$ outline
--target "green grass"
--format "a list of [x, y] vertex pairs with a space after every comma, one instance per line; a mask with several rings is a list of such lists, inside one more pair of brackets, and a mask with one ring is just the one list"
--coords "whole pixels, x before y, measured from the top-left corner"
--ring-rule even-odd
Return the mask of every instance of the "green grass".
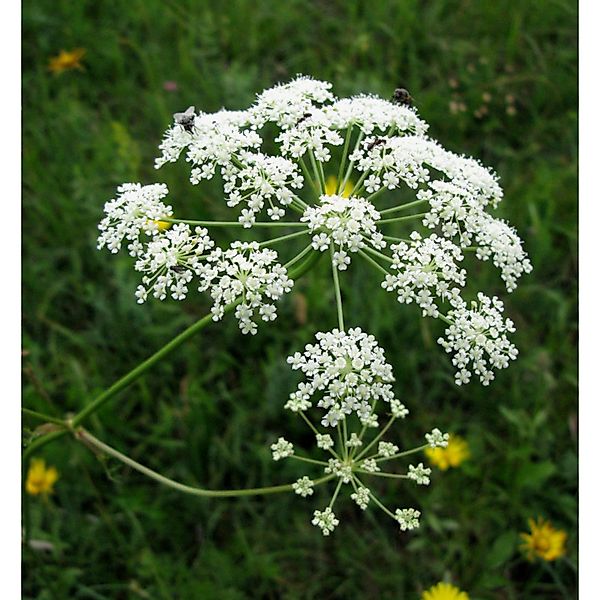
[[[207, 110], [247, 107], [258, 90], [301, 72], [332, 81], [338, 96], [370, 91], [386, 97], [400, 84], [409, 89], [433, 136], [450, 149], [478, 157], [500, 173], [506, 196], [499, 213], [510, 220], [523, 236], [535, 269], [509, 297], [492, 265], [477, 265], [476, 287], [506, 298], [507, 313], [516, 323], [520, 358], [487, 389], [476, 383], [458, 389], [452, 382], [452, 364], [436, 342], [442, 323], [420, 319], [415, 308], [399, 306], [378, 286], [375, 274], [356, 268], [343, 277], [347, 321], [373, 332], [385, 349], [397, 377], [396, 388], [411, 411], [410, 419], [393, 433], [398, 444], [415, 446], [432, 426], [461, 433], [471, 444], [473, 458], [460, 469], [434, 473], [429, 489], [385, 480], [377, 489], [390, 505], [418, 505], [424, 514], [420, 531], [407, 535], [373, 510], [362, 515], [347, 501], [340, 510], [340, 526], [329, 540], [310, 524], [310, 515], [325, 497], [303, 500], [293, 495], [233, 500], [207, 500], [181, 496], [66, 439], [46, 447], [40, 454], [62, 474], [49, 501], [32, 498], [33, 539], [52, 542], [52, 551], [24, 549], [24, 598], [83, 598], [283, 598], [412, 599], [446, 576], [476, 599], [574, 598], [576, 582], [577, 238], [576, 3], [564, 1], [485, 1], [308, 2], [107, 0], [102, 2], [31, 0], [23, 6], [24, 113], [23, 288], [24, 406], [59, 416], [82, 409], [92, 397], [208, 310], [207, 299], [197, 294], [183, 304], [150, 302], [140, 308], [132, 296], [138, 281], [128, 258], [95, 251], [96, 226], [104, 203], [122, 181], [166, 182], [180, 214], [221, 219], [227, 212], [215, 186], [191, 187], [182, 164], [153, 171], [157, 145], [172, 113], [192, 105]], [[171, 477], [207, 487], [245, 487], [287, 482], [305, 472], [295, 464], [273, 463], [267, 446], [279, 435], [308, 443], [303, 427], [281, 408], [295, 380], [285, 368], [284, 357], [336, 322], [324, 263], [295, 287], [295, 299], [283, 303], [279, 320], [251, 338], [241, 336], [232, 318], [209, 328], [104, 408], [87, 426], [100, 438]], [[568, 555], [552, 567], [568, 591], [566, 597], [543, 565], [527, 563], [518, 550], [518, 532], [525, 531], [528, 516], [544, 515], [568, 533]], [[59, 50], [86, 47], [85, 70], [51, 75], [46, 64]], [[309, 317], [298, 322], [298, 299], [305, 299]], [[477, 117], [483, 94], [491, 94], [487, 114]], [[449, 102], [464, 103], [466, 111], [451, 115]], [[162, 89], [166, 79], [178, 82], [175, 93]], [[25, 418], [26, 436], [38, 423]]]

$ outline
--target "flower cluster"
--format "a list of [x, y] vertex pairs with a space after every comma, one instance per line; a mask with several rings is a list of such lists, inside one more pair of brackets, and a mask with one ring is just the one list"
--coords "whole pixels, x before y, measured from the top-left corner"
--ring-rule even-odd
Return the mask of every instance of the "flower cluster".
[[332, 244], [336, 249], [333, 255], [334, 265], [340, 270], [346, 270], [351, 261], [346, 251], [355, 253], [369, 244], [375, 248], [384, 248], [386, 244], [381, 233], [377, 231], [376, 222], [381, 217], [371, 203], [361, 198], [355, 197], [346, 198], [338, 195], [322, 195], [320, 199], [320, 206], [308, 206], [300, 220], [308, 223], [309, 231], [313, 234], [312, 245], [314, 249], [322, 252], [328, 249]]
[[440, 337], [437, 342], [449, 353], [453, 353], [452, 363], [457, 369], [455, 376], [455, 384], [461, 385], [469, 382], [472, 372], [478, 375], [482, 384], [487, 386], [495, 378], [492, 369], [505, 369], [511, 360], [517, 359], [518, 351], [505, 335], [515, 331], [512, 321], [502, 317], [504, 305], [495, 295], [492, 299], [479, 292], [478, 297], [479, 302], [473, 302], [470, 309], [465, 303], [449, 312], [448, 318], [452, 323], [445, 331], [445, 338]]
[[270, 157], [263, 154], [248, 154], [242, 166], [238, 167], [232, 164], [223, 169], [224, 190], [227, 195], [227, 206], [232, 207], [236, 206], [242, 202], [246, 203], [247, 208], [243, 209], [238, 220], [244, 227], [249, 228], [254, 224], [257, 213], [261, 211], [266, 203], [268, 203], [267, 215], [273, 220], [278, 220], [286, 214], [284, 208], [291, 204], [295, 194], [289, 188], [301, 188], [303, 184], [303, 179], [294, 163], [282, 157]]
[[98, 250], [106, 247], [113, 253], [117, 253], [125, 240], [129, 241], [128, 249], [131, 256], [137, 256], [140, 250], [139, 237], [142, 232], [148, 235], [156, 235], [160, 230], [160, 219], [172, 216], [173, 212], [171, 206], [166, 205], [161, 201], [168, 195], [168, 187], [163, 184], [155, 184], [143, 186], [138, 183], [125, 183], [118, 187], [116, 198], [109, 200], [104, 206], [105, 217], [101, 221], [98, 227], [101, 233], [98, 238]]
[[374, 337], [365, 333], [358, 327], [345, 332], [335, 329], [330, 332], [321, 332], [316, 334], [317, 344], [308, 344], [303, 354], [298, 352], [287, 358], [288, 362], [294, 370], [301, 370], [308, 381], [300, 383], [296, 391], [292, 393], [286, 407], [295, 412], [308, 409], [312, 405], [311, 398], [316, 395], [320, 396], [317, 406], [326, 410], [320, 422], [325, 427], [334, 427], [348, 415], [355, 413], [364, 424], [373, 424], [373, 403], [380, 399], [389, 403], [395, 398], [390, 383], [394, 381], [390, 365], [386, 362], [383, 350], [379, 347]]
[[258, 243], [233, 242], [228, 250], [217, 248], [206, 258], [206, 262], [199, 268], [201, 280], [199, 291], [209, 290], [214, 303], [211, 311], [215, 321], [222, 319], [226, 306], [239, 300], [235, 313], [242, 333], [255, 334], [257, 330], [256, 317], [260, 317], [264, 321], [273, 321], [277, 315], [275, 302], [292, 289], [293, 282], [287, 275], [286, 269], [277, 262], [278, 254], [273, 250], [260, 248]]
[[[116, 253], [125, 245], [143, 279], [135, 294], [141, 304], [148, 298], [183, 300], [197, 280], [198, 291], [210, 293], [215, 322], [234, 309], [242, 334], [256, 334], [258, 322], [276, 319], [276, 302], [294, 286], [276, 252], [265, 246], [307, 236], [307, 246], [284, 264], [301, 273], [310, 268], [318, 254], [329, 250], [339, 328], [316, 334], [316, 342], [287, 358], [290, 366], [304, 375], [284, 405], [308, 424], [326, 461], [304, 457], [282, 436], [271, 445], [274, 461], [290, 458], [321, 467], [321, 479], [303, 476], [289, 487], [300, 497], [311, 497], [318, 485], [332, 480], [337, 485], [328, 506], [314, 512], [313, 524], [328, 536], [340, 522], [332, 509], [343, 485], [361, 511], [375, 504], [407, 531], [419, 527], [420, 512], [413, 508], [387, 509], [363, 480], [372, 476], [404, 479], [418, 485], [429, 485], [431, 469], [418, 462], [397, 473], [384, 472], [388, 462], [423, 450], [430, 459], [452, 453], [449, 436], [436, 429], [425, 435], [426, 444], [403, 452], [394, 441], [381, 439], [396, 419], [404, 419], [409, 411], [394, 394], [392, 369], [376, 339], [359, 328], [345, 330], [340, 279], [351, 264], [351, 255], [383, 274], [382, 288], [394, 293], [400, 303], [415, 303], [424, 316], [442, 319], [448, 326], [437, 342], [452, 356], [457, 386], [468, 382], [474, 372], [485, 386], [518, 355], [507, 335], [515, 330], [511, 321], [503, 317], [503, 302], [480, 292], [475, 303], [462, 295], [468, 281], [463, 256], [470, 251], [477, 259], [494, 263], [510, 293], [532, 267], [518, 235], [508, 223], [491, 215], [504, 196], [496, 175], [474, 159], [452, 153], [427, 136], [428, 126], [412, 107], [366, 94], [340, 100], [332, 94], [330, 83], [302, 76], [262, 92], [247, 110], [221, 110], [210, 115], [191, 107], [175, 116], [160, 145], [156, 168], [183, 158], [190, 166], [191, 184], [217, 178], [228, 208], [238, 208], [237, 221], [188, 221], [173, 218], [173, 209], [163, 201], [169, 192], [164, 184], [124, 184], [105, 206], [97, 246]], [[212, 229], [228, 225], [249, 229], [292, 227], [301, 229], [260, 243], [235, 241], [226, 250], [215, 246]], [[314, 425], [309, 416], [314, 411], [319, 417]], [[276, 147], [278, 152], [268, 155], [265, 149]], [[400, 234], [386, 228], [405, 227]]]
[[[383, 470], [390, 461], [433, 447], [446, 447], [449, 437], [436, 428], [424, 436], [427, 443], [402, 453], [398, 445], [382, 438], [396, 419], [404, 419], [408, 411], [400, 401], [395, 398], [389, 382], [393, 381], [392, 371], [374, 337], [356, 328], [345, 332], [337, 329], [316, 334], [316, 343], [307, 345], [303, 354], [298, 352], [287, 358], [292, 368], [303, 372], [306, 378], [290, 396], [285, 407], [300, 415], [314, 433], [317, 448], [326, 454], [326, 460], [310, 459], [297, 452], [291, 443], [281, 437], [271, 445], [274, 461], [291, 456], [297, 461], [304, 461], [312, 465], [319, 465], [325, 477], [317, 481], [304, 475], [292, 485], [294, 492], [303, 497], [313, 496], [316, 485], [333, 479], [337, 484], [330, 504], [323, 510], [315, 510], [312, 523], [321, 529], [323, 535], [329, 535], [340, 522], [332, 509], [342, 486], [349, 486], [354, 490], [349, 496], [361, 510], [366, 510], [371, 501], [399, 523], [402, 531], [416, 529], [419, 525], [420, 511], [412, 508], [399, 509], [394, 513], [386, 508], [375, 495], [373, 489], [364, 481], [365, 477], [390, 477], [410, 480], [419, 485], [429, 485], [431, 470], [420, 462], [416, 465], [409, 465], [406, 473], [391, 473]], [[309, 413], [316, 408], [327, 409], [319, 424], [312, 423]], [[379, 418], [381, 414], [390, 416], [388, 423], [380, 429]], [[326, 430], [337, 427], [336, 441]], [[314, 395], [320, 398], [315, 407], [313, 403]], [[383, 408], [379, 416], [376, 412], [376, 408]]]
[[465, 283], [466, 270], [458, 268], [456, 263], [462, 260], [463, 256], [459, 247], [435, 234], [423, 239], [418, 232], [412, 232], [410, 244], [403, 242], [391, 246], [393, 263], [389, 267], [399, 273], [394, 275], [387, 275], [381, 286], [388, 291], [396, 291], [398, 302], [405, 303], [416, 302], [423, 310], [424, 315], [439, 317], [439, 311], [435, 300], [447, 301], [453, 305], [459, 301], [460, 289], [451, 285], [463, 287]]
[[143, 303], [147, 298], [148, 294], [151, 290], [154, 297], [160, 300], [164, 300], [169, 292], [174, 300], [183, 300], [188, 292], [188, 285], [195, 275], [200, 275], [203, 255], [213, 247], [214, 243], [208, 235], [208, 230], [196, 226], [193, 235], [189, 226], [185, 224], [178, 224], [163, 234], [157, 236], [144, 246], [140, 244], [140, 249], [135, 252], [138, 258], [134, 269], [143, 273], [142, 284], [137, 288], [136, 295], [139, 303]]

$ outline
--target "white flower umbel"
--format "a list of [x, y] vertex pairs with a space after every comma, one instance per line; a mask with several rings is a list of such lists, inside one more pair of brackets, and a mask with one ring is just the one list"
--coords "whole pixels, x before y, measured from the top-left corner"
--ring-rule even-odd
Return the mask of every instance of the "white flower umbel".
[[432, 448], [440, 447], [444, 448], [447, 447], [449, 438], [449, 433], [442, 433], [439, 429], [435, 428], [430, 433], [425, 435], [425, 438], [428, 444]]
[[297, 480], [292, 486], [295, 493], [303, 497], [311, 496], [314, 492], [314, 482], [306, 476], [304, 476]]
[[515, 360], [519, 352], [505, 334], [516, 331], [511, 319], [504, 319], [502, 315], [504, 308], [503, 303], [495, 296], [490, 298], [479, 292], [478, 297], [479, 302], [472, 302], [470, 308], [465, 304], [450, 311], [447, 316], [451, 323], [445, 332], [445, 338], [440, 337], [437, 342], [449, 353], [453, 354], [452, 363], [457, 369], [455, 376], [455, 384], [461, 385], [469, 382], [472, 372], [478, 375], [483, 385], [488, 385], [494, 378], [493, 370], [507, 368], [511, 360]]
[[294, 449], [293, 444], [289, 442], [282, 437], [279, 437], [277, 442], [272, 444], [271, 448], [273, 456], [273, 460], [276, 461], [286, 458], [294, 454]]
[[296, 164], [282, 157], [271, 157], [260, 153], [256, 154], [247, 153], [243, 156], [239, 166], [231, 165], [222, 172], [224, 183], [224, 191], [227, 195], [227, 205], [232, 208], [243, 202], [246, 206], [238, 220], [246, 227], [250, 227], [254, 224], [256, 216], [267, 203], [267, 215], [274, 220], [278, 220], [285, 215], [285, 208], [291, 204], [295, 194], [292, 190], [301, 188], [303, 184], [303, 179]]
[[233, 242], [228, 250], [215, 249], [207, 258], [205, 263], [200, 268], [201, 284], [198, 291], [209, 290], [214, 302], [211, 311], [216, 322], [223, 317], [225, 306], [241, 298], [235, 312], [242, 333], [256, 334], [257, 328], [255, 319], [259, 318], [265, 321], [272, 321], [277, 317], [275, 302], [292, 289], [293, 282], [287, 275], [286, 269], [277, 262], [277, 253], [269, 249], [260, 249], [258, 243]]
[[383, 350], [379, 347], [374, 337], [365, 333], [358, 327], [345, 332], [335, 329], [330, 332], [316, 333], [317, 344], [307, 344], [304, 354], [296, 353], [287, 359], [294, 370], [300, 369], [308, 380], [300, 384], [297, 390], [290, 398], [296, 397], [298, 393], [310, 397], [320, 395], [318, 406], [326, 411], [320, 422], [324, 427], [334, 427], [348, 415], [355, 413], [363, 422], [372, 412], [373, 403], [379, 399], [389, 402], [395, 397], [390, 384], [394, 380], [390, 365], [386, 363]]
[[262, 127], [266, 122], [272, 122], [285, 129], [295, 125], [315, 108], [315, 106], [333, 100], [333, 96], [330, 91], [331, 83], [313, 79], [309, 77], [300, 76], [288, 83], [277, 85], [258, 94], [256, 102], [250, 110], [253, 124], [258, 127]]
[[141, 245], [138, 240], [142, 232], [148, 235], [156, 235], [160, 229], [160, 219], [172, 216], [173, 212], [171, 206], [166, 205], [161, 201], [168, 195], [168, 187], [164, 184], [155, 184], [143, 186], [138, 183], [125, 183], [118, 187], [116, 198], [109, 201], [104, 205], [104, 211], [106, 215], [99, 224], [98, 250], [106, 247], [113, 253], [117, 253], [126, 239], [129, 243], [128, 250], [132, 256], [137, 256], [141, 249]]
[[454, 305], [461, 302], [459, 288], [465, 285], [466, 271], [455, 264], [463, 259], [462, 250], [451, 242], [434, 234], [424, 240], [416, 230], [411, 235], [410, 243], [403, 242], [391, 246], [393, 263], [389, 267], [398, 274], [387, 275], [381, 286], [388, 291], [396, 291], [399, 303], [416, 302], [422, 309], [424, 315], [439, 317], [439, 311], [435, 301], [447, 301]]
[[[424, 450], [429, 444], [435, 447], [447, 445], [448, 436], [437, 429], [426, 435], [427, 444], [403, 451], [393, 442], [382, 439], [397, 419], [404, 419], [409, 411], [394, 396], [389, 382], [394, 380], [391, 369], [375, 339], [358, 329], [351, 329], [347, 332], [336, 329], [330, 332], [316, 334], [317, 344], [307, 344], [304, 353], [297, 352], [287, 359], [293, 369], [302, 371], [306, 378], [290, 396], [285, 407], [301, 417], [315, 436], [316, 446], [322, 456], [318, 460], [294, 451], [293, 459], [321, 469], [324, 476], [320, 479], [304, 477], [293, 484], [294, 491], [301, 495], [310, 493], [306, 479], [316, 486], [329, 481], [334, 482], [335, 488], [327, 509], [315, 515], [314, 524], [320, 527], [326, 536], [334, 529], [325, 525], [331, 522], [332, 509], [342, 490], [351, 486], [350, 498], [364, 511], [371, 502], [396, 521], [398, 517], [378, 499], [365, 479], [382, 477], [415, 481], [418, 485], [428, 485], [431, 470], [422, 464], [408, 466], [408, 472], [396, 473], [384, 470], [390, 462]], [[291, 443], [281, 440], [271, 447], [277, 460], [281, 457], [281, 452], [290, 452]], [[328, 411], [318, 424], [313, 423], [309, 414], [324, 408]], [[388, 422], [380, 429], [375, 408], [382, 408], [381, 412], [388, 416]], [[407, 513], [405, 530], [415, 528], [415, 514]], [[322, 433], [334, 426], [337, 434]]]
[[351, 499], [355, 501], [358, 506], [363, 510], [366, 510], [370, 499], [370, 494], [368, 489], [364, 487], [358, 487], [355, 493], [351, 494]]
[[330, 507], [326, 507], [324, 511], [314, 510], [314, 517], [312, 521], [312, 524], [320, 528], [324, 536], [328, 536], [335, 528], [339, 524], [339, 520], [338, 520]]
[[514, 291], [517, 286], [517, 281], [523, 274], [532, 272], [532, 265], [522, 246], [522, 242], [514, 229], [505, 221], [493, 218], [486, 213], [482, 212], [466, 221], [467, 231], [473, 233], [477, 247], [476, 256], [481, 260], [487, 260], [491, 258], [494, 265], [500, 269], [502, 278], [505, 282], [508, 292]]
[[402, 531], [408, 530], [412, 530], [419, 527], [420, 523], [419, 524], [420, 511], [412, 508], [407, 508], [405, 509], [397, 509], [395, 513], [395, 517], [399, 524]]
[[415, 481], [419, 485], [429, 485], [430, 481], [431, 469], [426, 467], [424, 467], [423, 463], [419, 463], [417, 466], [409, 465], [409, 471], [407, 477]]
[[135, 293], [139, 303], [143, 303], [150, 291], [156, 299], [164, 300], [169, 292], [174, 300], [183, 300], [188, 292], [188, 285], [194, 277], [200, 274], [203, 255], [213, 247], [214, 243], [210, 238], [206, 229], [197, 227], [192, 235], [190, 227], [184, 224], [177, 224], [171, 229], [156, 236], [139, 251], [135, 269], [143, 273], [142, 282]]
[[300, 220], [308, 223], [309, 231], [313, 234], [312, 245], [315, 250], [325, 251], [333, 244], [335, 249], [334, 256], [334, 262], [338, 270], [345, 270], [350, 262], [347, 252], [355, 253], [368, 245], [378, 249], [384, 248], [386, 244], [381, 233], [377, 231], [376, 223], [380, 216], [371, 203], [364, 199], [356, 197], [347, 198], [336, 195], [322, 195], [320, 199], [320, 206], [308, 206]]

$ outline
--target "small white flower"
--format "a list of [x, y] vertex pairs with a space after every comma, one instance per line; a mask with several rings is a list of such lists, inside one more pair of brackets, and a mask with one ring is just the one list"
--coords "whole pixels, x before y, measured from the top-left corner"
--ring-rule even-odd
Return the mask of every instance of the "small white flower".
[[307, 402], [313, 396], [319, 396], [317, 406], [327, 411], [320, 422], [325, 427], [334, 427], [349, 414], [355, 413], [365, 425], [377, 426], [377, 420], [373, 416], [372, 405], [376, 398], [390, 403], [394, 397], [391, 384], [394, 380], [390, 364], [386, 363], [384, 354], [373, 336], [368, 335], [358, 328], [353, 328], [344, 333], [336, 329], [330, 332], [316, 334], [317, 344], [310, 344], [306, 346], [304, 354], [297, 353], [287, 359], [294, 370], [301, 370], [306, 378], [290, 396], [290, 400], [300, 397]]
[[374, 459], [367, 459], [363, 461], [361, 466], [363, 470], [367, 471], [368, 472], [373, 473], [381, 471], [381, 470]]
[[314, 510], [314, 517], [312, 521], [312, 524], [319, 527], [321, 529], [324, 536], [328, 536], [335, 528], [339, 523], [339, 521], [336, 517], [331, 508], [327, 507], [324, 511]]
[[324, 251], [333, 245], [335, 250], [333, 261], [335, 266], [340, 270], [345, 270], [351, 261], [348, 252], [355, 253], [368, 245], [378, 249], [384, 248], [386, 244], [381, 233], [377, 231], [376, 223], [380, 218], [380, 214], [369, 201], [358, 197], [347, 198], [337, 195], [322, 195], [320, 199], [320, 205], [307, 207], [300, 221], [308, 223], [309, 231], [313, 234], [312, 245], [316, 250]]
[[131, 256], [138, 256], [141, 247], [137, 240], [142, 232], [150, 236], [158, 234], [160, 230], [159, 225], [161, 218], [173, 216], [172, 207], [166, 205], [161, 201], [168, 195], [168, 187], [164, 184], [155, 184], [143, 186], [138, 183], [125, 183], [118, 187], [116, 198], [109, 201], [104, 205], [105, 216], [98, 225], [100, 232], [97, 245], [98, 249], [106, 247], [113, 253], [118, 252], [125, 240], [130, 242], [128, 249]]
[[[258, 243], [233, 242], [228, 250], [215, 249], [206, 259], [206, 265], [200, 266], [201, 284], [198, 291], [209, 290], [214, 302], [212, 310], [214, 320], [218, 322], [223, 316], [225, 306], [239, 299], [241, 303], [235, 308], [235, 315], [239, 322], [241, 333], [255, 334], [258, 329], [254, 320], [258, 315], [263, 321], [273, 321], [276, 317], [276, 308], [274, 303], [291, 290], [293, 282], [287, 275], [286, 269], [277, 262], [277, 253], [269, 249], [260, 249]], [[299, 407], [295, 410], [305, 410]]]
[[423, 463], [419, 463], [416, 467], [413, 465], [409, 465], [408, 478], [414, 480], [419, 485], [429, 485], [430, 481], [429, 475], [431, 474], [431, 468], [424, 467]]
[[358, 506], [363, 510], [367, 508], [370, 498], [370, 494], [368, 489], [364, 487], [359, 487], [355, 493], [351, 494], [351, 499], [355, 501]]
[[352, 448], [359, 447], [363, 445], [363, 443], [356, 433], [352, 432], [350, 437], [351, 438], [346, 441], [346, 446]]
[[398, 446], [394, 444], [389, 442], [381, 441], [378, 446], [378, 454], [384, 457], [391, 457], [396, 454], [399, 450]]
[[170, 229], [157, 235], [147, 244], [142, 246], [138, 253], [135, 269], [143, 273], [142, 282], [135, 293], [139, 304], [146, 300], [148, 293], [153, 292], [154, 297], [161, 300], [165, 299], [169, 292], [174, 300], [183, 300], [188, 292], [188, 285], [194, 277], [202, 273], [203, 255], [214, 246], [214, 242], [209, 238], [207, 229], [197, 227], [192, 235], [189, 225], [184, 224], [177, 224]]
[[308, 477], [304, 476], [292, 484], [295, 493], [303, 497], [311, 496], [314, 492], [313, 488], [315, 483], [310, 479]]
[[316, 434], [317, 442], [317, 447], [326, 450], [333, 448], [334, 444], [333, 438], [328, 434]]
[[276, 461], [286, 458], [294, 454], [293, 444], [289, 442], [282, 437], [279, 437], [278, 441], [272, 444], [271, 448], [273, 456], [273, 460]]
[[425, 438], [430, 447], [434, 448], [439, 447], [447, 448], [449, 437], [449, 433], [442, 433], [439, 429], [435, 428], [429, 434], [425, 434]]
[[409, 411], [400, 401], [396, 399], [392, 399], [390, 402], [391, 411], [392, 415], [396, 418], [400, 418], [404, 419], [409, 413]]
[[343, 483], [348, 484], [352, 479], [352, 466], [343, 463], [337, 459], [332, 458], [328, 460], [328, 465], [324, 469], [325, 474], [334, 474], [341, 479]]
[[454, 306], [463, 301], [459, 298], [460, 288], [465, 285], [466, 270], [458, 268], [456, 263], [463, 260], [462, 250], [451, 242], [434, 234], [424, 239], [416, 232], [412, 232], [410, 244], [403, 242], [391, 246], [393, 261], [390, 268], [398, 273], [387, 276], [381, 286], [388, 291], [396, 291], [399, 303], [417, 302], [425, 316], [439, 317], [439, 312], [436, 301], [447, 302]]
[[420, 523], [419, 524], [420, 511], [412, 508], [405, 509], [396, 509], [395, 513], [395, 517], [399, 524], [402, 531], [411, 530], [419, 527]]
[[438, 343], [449, 353], [453, 354], [452, 362], [457, 369], [454, 382], [459, 385], [469, 382], [471, 370], [478, 375], [483, 385], [488, 385], [494, 378], [493, 369], [503, 369], [508, 367], [510, 361], [516, 359], [519, 350], [508, 340], [506, 333], [511, 333], [515, 331], [512, 321], [502, 317], [504, 305], [497, 297], [490, 298], [479, 292], [478, 297], [479, 303], [473, 302], [469, 310], [464, 302], [448, 313], [447, 317], [452, 323], [445, 331], [445, 338], [439, 338]]

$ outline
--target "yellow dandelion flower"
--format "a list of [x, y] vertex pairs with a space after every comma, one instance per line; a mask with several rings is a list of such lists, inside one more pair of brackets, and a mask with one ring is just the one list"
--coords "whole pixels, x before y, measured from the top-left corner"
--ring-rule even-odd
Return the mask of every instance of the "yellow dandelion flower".
[[469, 596], [467, 594], [449, 583], [441, 582], [422, 593], [422, 600], [469, 600]]
[[53, 492], [53, 486], [58, 478], [58, 471], [53, 467], [46, 468], [44, 459], [35, 459], [34, 457], [31, 461], [27, 476], [26, 485], [26, 490], [29, 494], [34, 495], [42, 494], [46, 495]]
[[[334, 175], [330, 175], [327, 179], [325, 183], [325, 193], [328, 195], [334, 195], [337, 193], [338, 183], [338, 179]], [[350, 195], [354, 187], [354, 185], [351, 181], [347, 181], [340, 195], [346, 198], [350, 197]]]
[[523, 543], [520, 548], [527, 554], [528, 560], [533, 561], [536, 556], [541, 558], [546, 561], [553, 561], [565, 554], [565, 546], [567, 535], [565, 531], [555, 529], [550, 522], [538, 517], [537, 522], [533, 519], [528, 520], [531, 533], [520, 533]]
[[66, 70], [75, 69], [82, 69], [81, 60], [85, 54], [86, 50], [83, 48], [77, 48], [71, 51], [61, 50], [58, 56], [50, 58], [48, 67], [50, 71], [56, 74], [60, 73]]
[[439, 447], [433, 448], [429, 447], [425, 449], [425, 453], [431, 464], [444, 471], [451, 467], [457, 467], [464, 461], [470, 457], [470, 453], [468, 443], [461, 437], [454, 434], [450, 434], [447, 447], [445, 448]]

